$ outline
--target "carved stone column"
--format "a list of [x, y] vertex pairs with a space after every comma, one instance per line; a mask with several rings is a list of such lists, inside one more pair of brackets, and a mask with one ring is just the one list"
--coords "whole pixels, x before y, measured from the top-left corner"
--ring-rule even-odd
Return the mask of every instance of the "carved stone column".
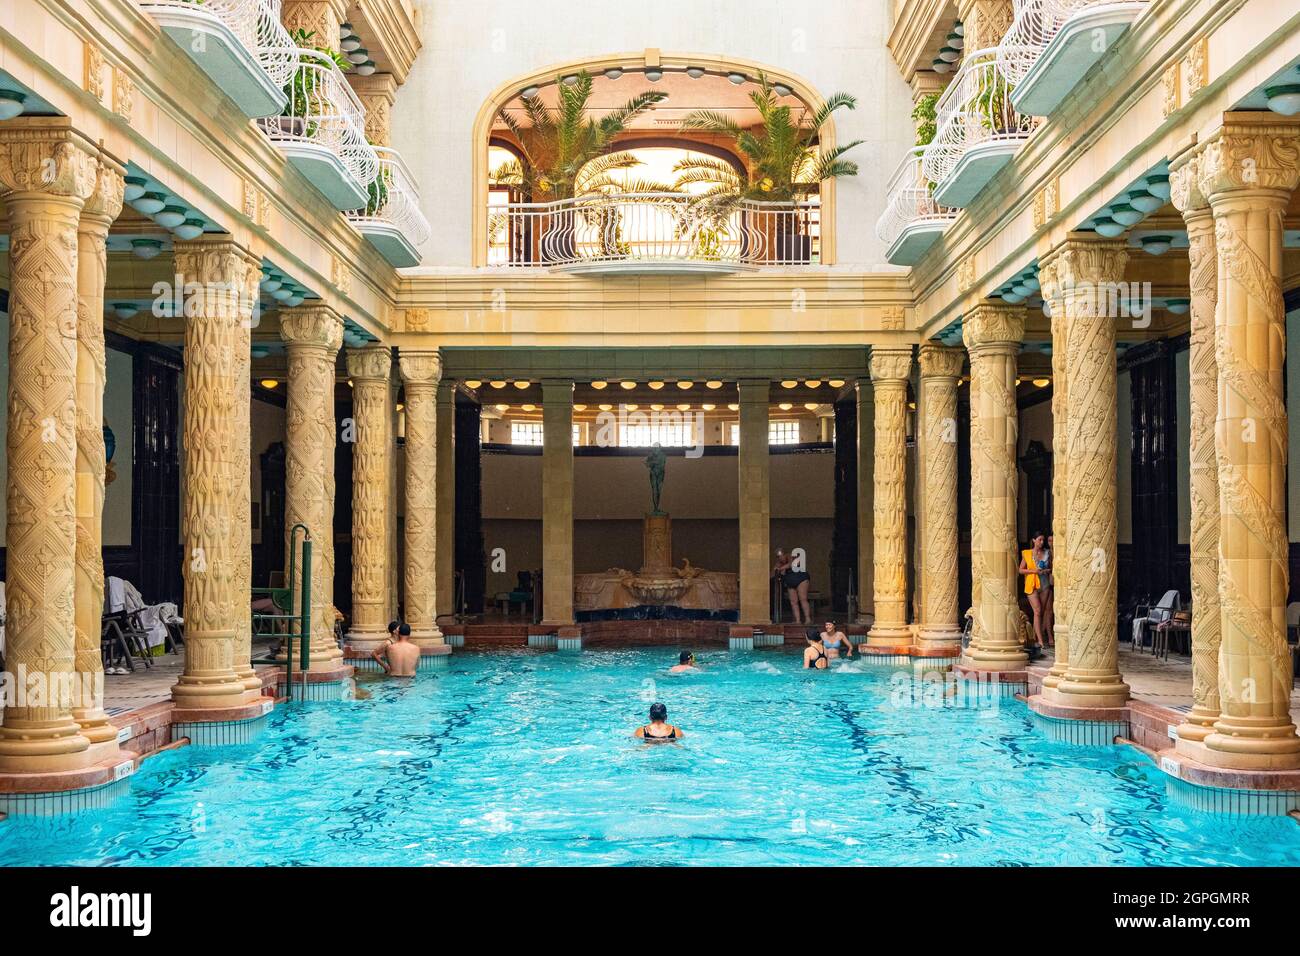
[[1043, 688], [1055, 687], [1066, 672], [1070, 657], [1069, 611], [1072, 594], [1066, 557], [1069, 545], [1068, 509], [1069, 471], [1068, 453], [1069, 385], [1068, 379], [1067, 312], [1061, 293], [1056, 263], [1054, 257], [1045, 257], [1040, 263], [1040, 279], [1043, 297], [1051, 311], [1052, 363], [1052, 387], [1051, 408], [1053, 425], [1052, 524], [1053, 564], [1052, 571], [1054, 619], [1053, 629], [1054, 653], [1053, 665], [1043, 680]]
[[875, 398], [874, 499], [874, 592], [875, 619], [867, 637], [871, 644], [910, 645], [913, 635], [907, 621], [906, 529], [907, 509], [906, 425], [907, 407], [907, 388], [912, 362], [911, 348], [889, 349], [873, 347], [870, 356], [870, 371]]
[[1125, 241], [1080, 234], [1071, 236], [1045, 259], [1054, 270], [1068, 338], [1066, 377], [1069, 406], [1067, 431], [1068, 537], [1065, 561], [1070, 592], [1069, 662], [1058, 682], [1044, 690], [1043, 697], [1054, 704], [1099, 708], [1123, 706], [1129, 691], [1118, 670], [1117, 597], [1117, 518], [1115, 477], [1117, 469], [1117, 400], [1115, 336], [1117, 313], [1113, 306], [1128, 258]]
[[1217, 296], [1217, 260], [1213, 214], [1199, 184], [1199, 152], [1189, 152], [1170, 163], [1172, 201], [1182, 213], [1188, 231], [1190, 274], [1189, 418], [1191, 579], [1192, 606], [1193, 707], [1178, 729], [1178, 747], [1185, 750], [1187, 741], [1201, 742], [1210, 734], [1219, 715], [1218, 667], [1221, 638], [1221, 614], [1219, 598], [1219, 540], [1220, 532], [1218, 466], [1215, 451], [1215, 423], [1217, 412], [1218, 373], [1215, 352], [1215, 311]]
[[349, 72], [348, 80], [365, 110], [365, 133], [368, 140], [374, 146], [391, 147], [391, 112], [398, 83], [391, 74], [377, 73], [367, 76]]
[[354, 431], [352, 501], [352, 623], [347, 638], [351, 648], [371, 651], [385, 640], [387, 623], [391, 610], [388, 605], [388, 535], [390, 492], [388, 468], [390, 449], [389, 423], [391, 419], [390, 374], [392, 360], [389, 347], [372, 346], [348, 351], [346, 361], [352, 384]]
[[235, 414], [236, 391], [248, 389], [247, 380], [236, 380], [236, 345], [249, 313], [248, 290], [257, 280], [261, 262], [226, 238], [203, 238], [174, 244], [175, 271], [186, 285], [186, 307], [183, 448], [185, 475], [182, 502], [182, 535], [184, 546], [185, 669], [171, 692], [178, 709], [234, 707], [246, 702], [246, 686], [236, 670], [236, 644], [240, 619], [249, 616], [249, 595], [236, 593], [236, 569], [239, 540], [235, 510], [236, 470], [248, 462], [237, 460], [240, 441]]
[[412, 631], [412, 641], [424, 648], [446, 643], [436, 621], [436, 471], [437, 465], [436, 436], [437, 388], [442, 374], [442, 359], [437, 351], [402, 351], [399, 360], [404, 385], [406, 425], [405, 434], [406, 471], [405, 492], [405, 614]]
[[18, 688], [34, 679], [52, 691], [41, 699], [8, 701], [0, 734], [0, 771], [25, 772], [73, 770], [87, 766], [95, 758], [89, 741], [72, 715], [75, 682], [76, 419], [78, 224], [83, 205], [93, 194], [97, 183], [95, 156], [68, 128], [54, 124], [26, 124], [14, 119], [0, 129], [0, 192], [7, 206], [10, 231], [10, 315], [7, 456], [7, 671], [19, 676]]
[[965, 50], [971, 52], [997, 46], [1012, 24], [1014, 17], [1012, 0], [958, 0], [958, 16], [964, 27]]
[[235, 333], [233, 372], [234, 385], [232, 413], [235, 442], [232, 481], [232, 500], [234, 567], [233, 597], [236, 603], [236, 635], [234, 655], [234, 670], [240, 677], [250, 697], [261, 697], [263, 684], [251, 664], [252, 646], [252, 619], [251, 596], [252, 591], [251, 456], [251, 343], [259, 297], [258, 284], [261, 278], [259, 261], [257, 269], [249, 269], [244, 278], [245, 285], [238, 300], [239, 318]]
[[347, 18], [348, 0], [284, 0], [281, 7], [281, 22], [290, 33], [298, 29], [311, 31], [310, 45], [327, 48], [336, 52], [340, 50], [340, 26]]
[[1292, 679], [1285, 629], [1285, 611], [1288, 589], [1288, 548], [1285, 521], [1287, 414], [1283, 401], [1285, 345], [1284, 310], [1281, 286], [1283, 215], [1300, 174], [1300, 126], [1278, 122], [1270, 113], [1231, 114], [1206, 143], [1200, 159], [1199, 183], [1213, 210], [1217, 256], [1216, 359], [1218, 372], [1216, 453], [1219, 469], [1221, 642], [1219, 660], [1220, 717], [1204, 741], [1204, 761], [1230, 769], [1300, 768], [1300, 739], [1288, 712]]
[[972, 580], [978, 582], [975, 610], [978, 627], [962, 663], [977, 670], [1021, 670], [1028, 660], [1019, 638], [1017, 509], [1018, 491], [1017, 461], [1018, 415], [1015, 391], [1017, 357], [1024, 330], [1024, 307], [983, 301], [963, 317], [963, 337], [970, 356], [972, 376]]
[[874, 551], [874, 493], [875, 427], [875, 393], [869, 377], [856, 382], [856, 404], [858, 467], [857, 521], [858, 525], [858, 623], [867, 623], [873, 619], [874, 585], [875, 579], [873, 555]]
[[[293, 554], [296, 579], [302, 573], [301, 533], [295, 542], [293, 527], [300, 523], [308, 529], [312, 542], [310, 672], [342, 671], [342, 654], [334, 638], [335, 613], [332, 599], [334, 570], [333, 531], [335, 485], [334, 462], [336, 444], [335, 395], [337, 353], [342, 343], [343, 321], [329, 307], [314, 305], [283, 309], [280, 313], [280, 333], [288, 352], [286, 427], [286, 486], [285, 497], [286, 563]], [[293, 608], [300, 608], [299, 580], [293, 580]], [[300, 668], [300, 657], [294, 653], [295, 670]]]
[[456, 613], [455, 596], [455, 401], [456, 386], [454, 382], [442, 381], [438, 388], [437, 436], [437, 506], [436, 611], [439, 616], [451, 616]]
[[573, 481], [574, 477], [572, 427], [573, 384], [571, 380], [543, 380], [542, 543], [543, 590], [543, 623], [550, 625], [570, 625], [574, 624], [573, 549]]
[[954, 648], [960, 645], [961, 631], [958, 623], [957, 428], [957, 391], [965, 356], [961, 350], [926, 343], [919, 350], [922, 424], [919, 430], [923, 468], [921, 522], [919, 537], [921, 546], [920, 561], [921, 574], [926, 580], [921, 606], [921, 618], [916, 638], [921, 646]]
[[766, 380], [741, 380], [738, 384], [739, 414], [738, 474], [739, 478], [739, 606], [738, 625], [758, 626], [771, 624], [770, 571], [773, 564], [770, 539], [769, 416], [770, 382]]
[[104, 329], [103, 325], [107, 235], [123, 204], [124, 171], [115, 163], [101, 156], [98, 163], [95, 190], [82, 210], [78, 230], [77, 281], [77, 497], [75, 603], [75, 669], [91, 696], [79, 700], [71, 712], [94, 747], [104, 754], [117, 751], [117, 730], [103, 710], [103, 669], [100, 638], [104, 593], [104, 569], [102, 557], [102, 526], [106, 463], [103, 430], [103, 401], [106, 378]]

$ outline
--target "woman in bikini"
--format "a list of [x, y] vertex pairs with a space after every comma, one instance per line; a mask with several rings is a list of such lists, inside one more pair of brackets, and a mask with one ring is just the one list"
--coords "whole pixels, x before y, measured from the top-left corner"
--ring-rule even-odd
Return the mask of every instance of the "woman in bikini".
[[667, 710], [665, 704], [657, 702], [652, 705], [649, 712], [650, 723], [637, 728], [633, 737], [656, 742], [682, 739], [685, 735], [679, 728], [667, 723]]
[[846, 657], [851, 658], [853, 650], [853, 646], [844, 633], [837, 628], [834, 621], [827, 621], [824, 625], [822, 635], [822, 643], [827, 655], [828, 659], [838, 658], [842, 648]]
[[1050, 599], [1050, 587], [1051, 553], [1046, 544], [1046, 536], [1040, 532], [1034, 535], [1031, 540], [1031, 548], [1023, 550], [1018, 572], [1024, 577], [1024, 592], [1033, 611], [1033, 629], [1036, 642], [1040, 647], [1044, 644], [1043, 631], [1044, 619]]

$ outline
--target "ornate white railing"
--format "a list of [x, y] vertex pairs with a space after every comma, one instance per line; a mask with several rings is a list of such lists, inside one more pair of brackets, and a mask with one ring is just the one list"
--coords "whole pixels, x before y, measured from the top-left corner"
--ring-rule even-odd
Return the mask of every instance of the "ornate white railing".
[[815, 202], [774, 203], [742, 201], [723, 211], [685, 193], [631, 193], [589, 196], [546, 203], [488, 203], [489, 264], [528, 267], [560, 266], [587, 263], [667, 263], [767, 265], [799, 265], [819, 262], [820, 249], [819, 205]]
[[957, 209], [939, 205], [933, 198], [933, 184], [922, 171], [922, 161], [926, 148], [918, 146], [913, 148], [896, 170], [886, 191], [886, 207], [876, 224], [876, 235], [887, 246], [893, 245], [906, 227], [923, 222], [946, 223], [952, 221], [958, 213]]
[[418, 205], [418, 185], [398, 152], [384, 147], [374, 147], [379, 163], [378, 174], [368, 187], [369, 202], [367, 206], [347, 213], [347, 218], [355, 224], [362, 225], [369, 223], [388, 225], [396, 229], [414, 246], [419, 247], [427, 241], [431, 233], [431, 227]]
[[1114, 6], [1132, 6], [1132, 4], [1116, 4], [1115, 0], [1015, 0], [1015, 13], [1012, 25], [998, 47], [997, 60], [999, 69], [1013, 86], [1025, 79], [1044, 50], [1072, 17], [1089, 9]]
[[936, 105], [936, 135], [922, 158], [922, 172], [931, 181], [940, 184], [951, 174], [967, 151], [981, 144], [1004, 141], [1011, 142], [1027, 138], [1033, 127], [1033, 117], [1017, 114], [1010, 102], [1011, 85], [997, 67], [997, 49], [989, 48], [969, 54]]
[[180, 10], [193, 17], [209, 17], [223, 24], [258, 62], [274, 85], [283, 86], [292, 76], [297, 65], [299, 52], [281, 20], [281, 0], [141, 0], [141, 7], [146, 10]]
[[288, 102], [283, 115], [257, 120], [271, 140], [282, 145], [300, 144], [324, 148], [336, 156], [353, 179], [364, 189], [375, 180], [379, 170], [379, 161], [374, 147], [367, 142], [364, 130], [365, 109], [345, 79], [340, 69], [329, 57], [317, 50], [302, 48], [297, 50], [298, 66], [284, 89]]

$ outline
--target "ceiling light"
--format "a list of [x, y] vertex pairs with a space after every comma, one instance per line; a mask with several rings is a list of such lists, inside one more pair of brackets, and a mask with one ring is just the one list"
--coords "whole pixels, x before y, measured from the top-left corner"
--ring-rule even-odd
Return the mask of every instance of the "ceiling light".
[[604, 381], [593, 381], [591, 384], [592, 388], [598, 390], [602, 390], [606, 388], [608, 383]]
[[1124, 226], [1107, 217], [1100, 217], [1095, 220], [1094, 227], [1095, 231], [1100, 235], [1107, 238], [1115, 238], [1123, 234], [1125, 230]]
[[365, 62], [369, 57], [369, 53], [366, 48], [359, 46], [345, 54], [347, 58], [353, 63], [358, 65]]
[[263, 292], [271, 293], [278, 289], [283, 284], [283, 280], [275, 272], [264, 272], [264, 276], [259, 285]]
[[696, 67], [689, 67], [686, 71], [687, 75], [692, 78], [695, 79], [701, 78], [705, 73], [704, 69]]
[[744, 73], [736, 72], [732, 72], [727, 75], [727, 79], [735, 85], [739, 85], [747, 81], [747, 77]]
[[504, 389], [508, 383], [502, 380], [494, 380], [489, 383], [493, 389]]
[[1292, 84], [1266, 88], [1265, 93], [1268, 108], [1273, 111], [1282, 115], [1291, 116], [1300, 113], [1300, 85]]
[[652, 410], [657, 411], [664, 411], [664, 404], [655, 403], [650, 406]]
[[269, 389], [275, 389], [279, 384], [278, 380], [271, 378], [261, 379], [259, 384], [264, 388]]
[[360, 37], [354, 34], [344, 36], [339, 45], [343, 51], [348, 53], [357, 50], [361, 47], [362, 42]]
[[1144, 189], [1128, 192], [1128, 203], [1136, 209], [1144, 213], [1151, 213], [1157, 211], [1164, 205], [1164, 200]]
[[938, 57], [942, 61], [950, 63], [955, 62], [960, 56], [960, 51], [950, 46], [945, 46], [939, 50]]
[[660, 381], [650, 381], [648, 384], [652, 390], [661, 390], [664, 386], [664, 382]]
[[804, 383], [806, 387], [811, 388], [818, 388], [822, 384], [821, 380], [815, 379], [811, 379], [813, 380], [808, 380]]
[[1166, 310], [1173, 314], [1180, 315], [1185, 314], [1189, 309], [1191, 300], [1183, 298], [1171, 298], [1165, 300], [1165, 306]]
[[705, 403], [700, 407], [705, 411], [713, 411], [716, 407], [716, 405], [711, 403]]
[[622, 77], [624, 71], [620, 68], [611, 68], [604, 71], [605, 77], [611, 80], [616, 80]]
[[494, 406], [496, 410], [503, 413], [509, 410], [510, 406], [507, 404], [498, 404]]
[[783, 411], [789, 411], [793, 407], [792, 403], [786, 402], [784, 403], [780, 403], [778, 407]]
[[206, 224], [204, 220], [195, 218], [188, 218], [181, 225], [176, 227], [173, 234], [178, 238], [184, 240], [191, 240], [196, 238], [204, 233], [204, 228]]
[[588, 408], [586, 404], [574, 404], [572, 408], [576, 411], [584, 411]]
[[792, 88], [785, 84], [778, 83], [773, 86], [774, 91], [780, 96], [785, 97], [792, 95]]
[[534, 404], [526, 403], [521, 405], [521, 410], [526, 412], [530, 412], [535, 411], [536, 407]]
[[964, 36], [964, 24], [960, 21], [955, 21], [952, 28], [953, 32], [960, 36]]
[[677, 409], [683, 411], [688, 411], [691, 409], [691, 405], [688, 403], [677, 404]]
[[828, 381], [828, 385], [833, 388], [838, 388], [843, 387], [846, 381], [842, 380], [833, 379]]
[[279, 302], [283, 302], [292, 297], [295, 293], [295, 288], [290, 284], [286, 283], [275, 289], [271, 294], [272, 298]]
[[937, 73], [942, 74], [948, 73], [951, 69], [951, 64], [945, 61], [936, 58], [932, 63], [932, 70]]
[[1126, 203], [1120, 203], [1110, 207], [1109, 211], [1111, 219], [1125, 226], [1131, 226], [1141, 221], [1143, 217], [1141, 213]]
[[562, 78], [561, 82], [565, 85], [571, 87], [576, 85], [579, 78], [577, 74], [571, 74]]
[[964, 49], [964, 39], [962, 34], [953, 31], [946, 36], [947, 45], [957, 50]]
[[663, 71], [658, 69], [647, 69], [644, 74], [646, 79], [650, 82], [658, 82], [663, 76]]
[[186, 211], [183, 207], [175, 205], [167, 205], [153, 217], [155, 222], [167, 229], [172, 229], [182, 224], [186, 218]]
[[602, 411], [608, 411], [612, 410], [613, 405], [602, 403], [597, 407]]
[[624, 406], [627, 410], [634, 411], [638, 410], [639, 406], [633, 403], [631, 403]]
[[783, 388], [792, 389], [797, 387], [799, 383], [795, 380], [784, 380], [780, 383]]
[[1032, 379], [1033, 385], [1040, 388], [1045, 387], [1050, 384], [1050, 378], [1042, 377]]
[[124, 188], [123, 199], [128, 203], [132, 203], [146, 193], [147, 180], [142, 177], [134, 176], [126, 176], [124, 180], [125, 184]]
[[131, 240], [132, 250], [136, 256], [142, 259], [152, 259], [158, 256], [162, 249], [162, 241], [154, 239], [146, 239], [139, 238]]
[[362, 63], [356, 66], [355, 72], [363, 76], [368, 76], [372, 75], [376, 72], [377, 66], [375, 62], [371, 59], [367, 59]]
[[1148, 191], [1165, 201], [1169, 200], [1171, 194], [1169, 176], [1167, 175], [1158, 174], [1150, 176], [1145, 179], [1145, 184]]
[[1156, 235], [1154, 236], [1143, 236], [1140, 241], [1143, 250], [1149, 254], [1157, 256], [1162, 255], [1170, 249], [1172, 241], [1172, 237], [1167, 235]]
[[811, 411], [815, 411], [819, 406], [817, 403], [809, 402], [804, 405], [805, 409]]
[[535, 86], [530, 86], [523, 89], [520, 94], [521, 97], [527, 99], [533, 98], [537, 96], [539, 92], [539, 87], [534, 85]]
[[514, 386], [518, 389], [525, 389], [530, 386], [530, 382], [527, 380], [517, 380], [513, 382]]
[[0, 120], [7, 120], [15, 118], [23, 113], [26, 95], [17, 91], [5, 89], [0, 89]]
[[695, 382], [688, 380], [681, 380], [676, 383], [678, 388], [684, 390], [688, 390], [692, 388]]
[[636, 386], [636, 381], [631, 381], [625, 380], [620, 383], [620, 387], [626, 390], [633, 390]]
[[166, 203], [164, 194], [155, 192], [146, 192], [134, 203], [132, 204], [137, 211], [147, 216], [151, 216], [160, 211], [165, 207]]
[[738, 411], [740, 406], [736, 403], [729, 403], [727, 407], [732, 411]]
[[139, 312], [138, 308], [134, 303], [126, 302], [116, 302], [112, 304], [112, 309], [114, 313], [119, 319], [128, 320]]

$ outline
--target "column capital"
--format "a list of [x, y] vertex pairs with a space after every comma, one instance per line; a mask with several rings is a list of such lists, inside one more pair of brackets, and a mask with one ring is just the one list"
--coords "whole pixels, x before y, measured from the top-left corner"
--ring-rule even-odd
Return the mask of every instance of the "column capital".
[[929, 343], [920, 345], [919, 354], [919, 365], [922, 378], [949, 378], [956, 379], [960, 378], [965, 360], [964, 350], [958, 348]]
[[1198, 187], [1209, 201], [1233, 192], [1278, 191], [1290, 193], [1300, 181], [1300, 124], [1280, 120], [1274, 113], [1225, 113], [1224, 123], [1207, 138], [1199, 151], [1198, 168]]
[[969, 351], [997, 348], [1002, 349], [1011, 348], [1018, 349], [1024, 335], [1025, 311], [1023, 306], [986, 300], [981, 302], [963, 316], [962, 321], [963, 341]]
[[912, 350], [910, 346], [903, 348], [885, 348], [873, 347], [869, 359], [870, 378], [876, 384], [890, 382], [902, 384], [910, 377], [912, 364]]
[[83, 225], [93, 225], [105, 231], [120, 214], [123, 204], [125, 180], [124, 168], [101, 153], [97, 160], [94, 189], [82, 208], [81, 219]]
[[381, 345], [372, 345], [359, 348], [350, 348], [345, 352], [348, 375], [356, 381], [386, 383], [390, 380], [392, 360], [389, 347]]
[[[255, 304], [257, 300], [256, 286], [260, 278], [261, 261], [227, 236], [207, 235], [191, 240], [173, 240], [173, 258], [176, 272], [186, 280], [237, 292]], [[282, 311], [282, 328], [284, 322]]]
[[24, 193], [71, 200], [81, 205], [93, 195], [98, 181], [98, 152], [73, 130], [67, 118], [11, 119], [0, 130], [0, 194]]
[[298, 29], [305, 29], [315, 34], [312, 38], [313, 42], [337, 52], [340, 48], [340, 24], [346, 21], [347, 16], [348, 0], [285, 0], [281, 12], [281, 20], [285, 28], [291, 33]]
[[400, 349], [399, 354], [399, 367], [402, 380], [405, 384], [428, 385], [435, 385], [440, 381], [442, 374], [442, 359], [438, 350], [414, 350]]
[[366, 77], [350, 72], [348, 79], [359, 100], [365, 108], [365, 130], [367, 137], [373, 145], [387, 147], [391, 146], [391, 113], [398, 84], [395, 77], [388, 73], [376, 73]]
[[326, 306], [305, 305], [279, 310], [281, 339], [289, 346], [313, 346], [335, 352], [342, 346], [343, 320], [334, 310]]
[[1049, 279], [1056, 287], [1051, 298], [1073, 292], [1122, 283], [1128, 259], [1127, 245], [1125, 239], [1110, 239], [1091, 233], [1071, 233], [1064, 241], [1047, 253], [1040, 262], [1040, 283], [1044, 269], [1049, 270]]
[[1209, 212], [1208, 196], [1202, 191], [1200, 178], [1201, 160], [1204, 145], [1192, 145], [1170, 160], [1169, 165], [1169, 173], [1172, 204], [1187, 218], [1200, 211]]

